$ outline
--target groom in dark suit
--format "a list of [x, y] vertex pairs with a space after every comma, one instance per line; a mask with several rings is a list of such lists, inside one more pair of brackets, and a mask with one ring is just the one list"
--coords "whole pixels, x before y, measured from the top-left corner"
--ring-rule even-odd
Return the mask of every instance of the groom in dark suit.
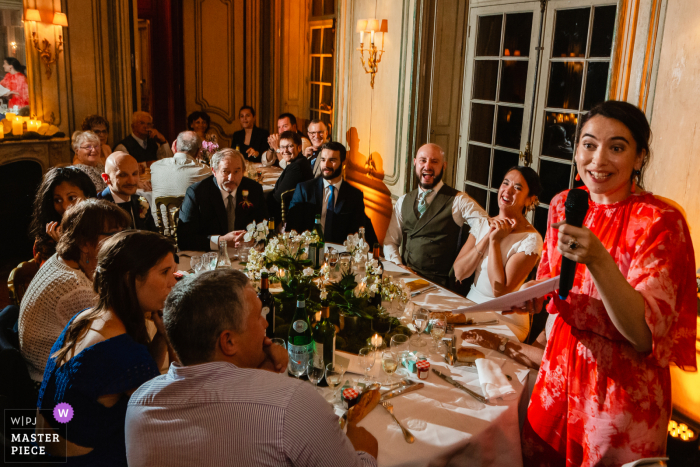
[[125, 152], [117, 151], [109, 156], [106, 161], [105, 170], [102, 176], [108, 187], [102, 192], [97, 194], [97, 198], [113, 202], [126, 211], [132, 219], [131, 228], [157, 232], [156, 224], [147, 201], [136, 194], [140, 177], [138, 163], [135, 158]]
[[313, 229], [316, 215], [320, 215], [326, 242], [342, 244], [349, 234], [357, 233], [360, 227], [365, 227], [365, 237], [370, 246], [377, 242], [377, 238], [371, 222], [365, 212], [363, 193], [341, 178], [346, 156], [346, 148], [341, 143], [335, 142], [324, 143], [320, 148], [319, 163], [321, 176], [317, 178], [298, 184], [290, 204], [289, 213], [288, 230], [294, 229], [299, 232]]
[[230, 247], [241, 240], [247, 226], [252, 222], [261, 223], [267, 216], [267, 211], [262, 186], [253, 180], [243, 176], [245, 165], [243, 155], [239, 152], [232, 149], [226, 149], [216, 152], [211, 160], [212, 176], [194, 184], [188, 188], [180, 210], [178, 228], [178, 247], [182, 250], [206, 251], [218, 249], [218, 240], [226, 240]]

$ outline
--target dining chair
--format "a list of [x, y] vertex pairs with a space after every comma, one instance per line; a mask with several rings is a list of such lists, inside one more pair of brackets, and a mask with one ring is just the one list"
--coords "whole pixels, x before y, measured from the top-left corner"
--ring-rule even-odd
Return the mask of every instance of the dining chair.
[[293, 195], [295, 191], [295, 188], [286, 191], [281, 194], [281, 222], [280, 227], [285, 226], [286, 224], [286, 214], [288, 207], [291, 202]]
[[28, 286], [38, 271], [40, 267], [34, 259], [20, 263], [17, 267], [12, 270], [8, 278], [8, 287], [10, 300], [12, 304], [19, 306]]
[[[184, 200], [184, 196], [177, 196], [175, 197], [157, 197], [155, 200], [157, 216], [157, 226], [161, 234], [172, 238], [177, 242], [177, 222], [179, 218], [179, 210]], [[164, 219], [163, 206], [165, 209], [165, 214], [167, 221], [167, 234]]]

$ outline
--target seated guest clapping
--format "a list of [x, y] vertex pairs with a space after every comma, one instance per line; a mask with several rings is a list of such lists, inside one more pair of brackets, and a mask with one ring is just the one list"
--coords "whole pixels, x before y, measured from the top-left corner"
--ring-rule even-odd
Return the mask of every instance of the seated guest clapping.
[[[498, 192], [499, 215], [490, 220], [484, 219], [470, 219], [469, 223], [471, 228], [469, 237], [454, 263], [455, 278], [460, 281], [475, 273], [475, 279], [467, 298], [477, 303], [482, 303], [519, 289], [540, 258], [543, 242], [541, 236], [527, 220], [524, 213], [535, 209], [542, 187], [537, 173], [532, 168], [515, 166], [506, 173]], [[523, 341], [528, 335], [530, 324], [528, 316], [517, 314], [502, 316], [519, 340]]]
[[107, 186], [102, 177], [105, 168], [102, 162], [101, 144], [99, 137], [91, 131], [81, 131], [76, 133], [72, 139], [72, 145], [75, 155], [74, 166], [88, 175], [94, 184], [97, 192], [103, 191]]
[[163, 318], [169, 339], [181, 363], [172, 363], [169, 372], [146, 383], [135, 392], [129, 402], [126, 420], [126, 447], [129, 466], [134, 467], [157, 465], [178, 466], [209, 465], [224, 466], [292, 465], [299, 466], [376, 466], [377, 440], [363, 428], [349, 424], [347, 436], [343, 434], [331, 406], [307, 383], [287, 377], [286, 372], [286, 351], [265, 338], [266, 319], [261, 315], [261, 303], [247, 277], [236, 270], [217, 270], [185, 278], [174, 288], [165, 305]]
[[45, 175], [42, 182], [37, 191], [33, 205], [33, 213], [29, 231], [31, 238], [35, 238], [34, 249], [34, 260], [41, 265], [55, 253], [57, 243], [61, 234], [60, 223], [66, 210], [80, 201], [87, 198], [94, 198], [96, 194], [95, 186], [88, 176], [83, 172], [73, 167], [58, 167], [50, 169]]
[[21, 302], [19, 320], [19, 336], [21, 352], [27, 364], [30, 376], [34, 381], [41, 382], [51, 348], [71, 318], [77, 313], [95, 304], [96, 298], [92, 281], [101, 242], [109, 236], [128, 227], [130, 221], [125, 212], [111, 203], [101, 200], [92, 199], [83, 201], [67, 211], [61, 224], [62, 235], [56, 249], [56, 253], [47, 260], [32, 280]]
[[178, 228], [178, 245], [181, 250], [194, 250], [199, 251], [218, 250], [218, 240], [226, 240], [230, 246], [234, 246], [235, 242], [239, 241], [248, 225], [253, 222], [261, 223], [267, 216], [267, 212], [262, 187], [259, 183], [244, 176], [245, 159], [240, 152], [228, 148], [217, 152], [212, 156], [211, 163], [212, 176], [194, 184], [188, 188], [180, 210]]
[[115, 203], [129, 214], [131, 221], [130, 228], [143, 230], [156, 231], [155, 221], [151, 213], [150, 206], [145, 198], [136, 195], [140, 178], [138, 164], [135, 158], [124, 152], [116, 152], [108, 156], [105, 167], [105, 172], [102, 176], [108, 186], [97, 195], [98, 199], [104, 199]]
[[342, 244], [349, 234], [357, 233], [360, 227], [366, 227], [366, 239], [371, 246], [377, 241], [375, 232], [371, 222], [365, 213], [365, 205], [362, 191], [344, 181], [342, 175], [346, 157], [346, 149], [341, 143], [331, 142], [320, 145], [319, 166], [323, 176], [298, 184], [289, 206], [288, 229], [293, 229], [299, 232], [313, 229], [316, 215], [320, 215], [326, 242]]
[[[67, 402], [74, 409], [74, 416], [66, 425], [66, 439], [60, 439], [61, 443], [46, 443], [46, 451], [53, 455], [68, 455], [68, 465], [126, 466], [124, 422], [129, 397], [141, 384], [159, 375], [158, 364], [168, 356], [169, 351], [166, 337], [159, 311], [176, 280], [173, 274], [177, 268], [174, 245], [164, 237], [156, 233], [141, 231], [127, 231], [116, 234], [105, 241], [99, 254], [94, 280], [94, 288], [98, 295], [96, 305], [76, 315], [63, 330], [51, 350], [51, 357], [47, 362], [38, 402], [39, 409], [52, 410], [60, 402]], [[37, 426], [44, 433], [55, 433], [58, 424], [52, 416], [45, 417], [37, 413]], [[151, 339], [147, 332], [147, 315], [158, 330]]]
[[281, 204], [282, 194], [288, 191], [296, 188], [299, 183], [313, 179], [313, 171], [310, 163], [308, 159], [302, 155], [301, 151], [302, 143], [301, 138], [298, 133], [290, 131], [285, 131], [280, 135], [279, 144], [279, 148], [281, 152], [282, 160], [286, 162], [284, 170], [280, 175], [275, 185], [273, 192], [268, 196], [267, 201], [268, 212], [275, 218], [276, 225], [280, 225], [281, 217]]

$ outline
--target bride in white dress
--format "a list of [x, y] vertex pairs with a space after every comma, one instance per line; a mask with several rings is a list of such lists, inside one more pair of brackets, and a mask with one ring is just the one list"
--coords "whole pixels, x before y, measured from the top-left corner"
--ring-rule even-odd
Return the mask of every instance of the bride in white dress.
[[[499, 215], [490, 219], [475, 219], [469, 222], [471, 228], [469, 238], [454, 263], [455, 278], [460, 282], [475, 273], [475, 279], [467, 298], [476, 303], [482, 303], [505, 294], [518, 290], [540, 259], [543, 243], [542, 237], [528, 221], [524, 214], [536, 208], [542, 188], [538, 174], [530, 167], [513, 167], [506, 174], [498, 192]], [[502, 317], [521, 342], [527, 337], [530, 327], [530, 315], [513, 314]]]

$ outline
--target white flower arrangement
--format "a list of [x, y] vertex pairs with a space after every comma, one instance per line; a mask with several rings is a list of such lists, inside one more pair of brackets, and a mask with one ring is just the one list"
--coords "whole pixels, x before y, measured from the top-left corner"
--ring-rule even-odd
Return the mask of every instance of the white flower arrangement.
[[139, 217], [143, 219], [149, 213], [150, 209], [149, 203], [148, 202], [145, 197], [141, 196], [140, 195], [138, 199], [139, 207]]
[[303, 269], [303, 275], [307, 277], [310, 277], [314, 275], [314, 270], [312, 267], [308, 267], [308, 268]]
[[256, 242], [261, 241], [266, 239], [269, 233], [268, 225], [268, 221], [264, 219], [264, 221], [256, 225], [256, 223], [254, 222], [248, 225], [244, 237], [244, 242], [249, 242], [254, 239]]
[[[350, 234], [347, 238], [343, 244], [349, 254], [355, 258], [361, 258], [356, 262], [360, 262], [363, 255], [364, 255], [364, 259], [369, 251], [369, 245], [357, 234]], [[358, 252], [360, 256], [357, 256]]]

